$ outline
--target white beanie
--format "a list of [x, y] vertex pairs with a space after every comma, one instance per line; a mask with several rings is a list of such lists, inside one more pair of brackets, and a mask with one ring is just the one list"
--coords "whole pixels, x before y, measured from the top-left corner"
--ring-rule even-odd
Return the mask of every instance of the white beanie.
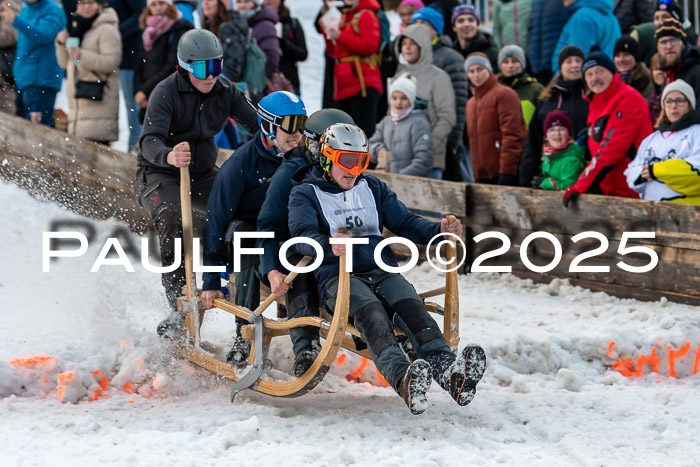
[[668, 93], [674, 91], [680, 92], [682, 94], [689, 100], [690, 104], [690, 109], [693, 110], [696, 106], [696, 102], [695, 93], [692, 87], [686, 82], [683, 80], [679, 79], [672, 82], [666, 86], [663, 90], [661, 100], [662, 105], [665, 100]]
[[399, 91], [406, 95], [412, 105], [414, 105], [416, 97], [417, 90], [417, 86], [414, 77], [409, 74], [404, 74], [393, 80], [392, 81], [389, 88], [389, 100], [394, 91]]

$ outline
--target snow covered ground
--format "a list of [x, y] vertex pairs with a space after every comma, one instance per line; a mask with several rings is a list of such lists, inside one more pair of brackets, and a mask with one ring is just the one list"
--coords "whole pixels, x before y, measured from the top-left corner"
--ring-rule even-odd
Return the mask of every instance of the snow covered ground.
[[[167, 313], [159, 277], [144, 270], [137, 257], [130, 257], [137, 272], [129, 273], [120, 267], [106, 266], [94, 274], [89, 272], [107, 237], [124, 228], [116, 222], [94, 222], [72, 214], [47, 201], [35, 200], [13, 185], [0, 184], [3, 208], [0, 220], [0, 388], [0, 465], [339, 465], [355, 464], [404, 465], [700, 465], [700, 405], [699, 390], [700, 314], [698, 308], [665, 302], [647, 303], [619, 299], [571, 286], [563, 280], [540, 286], [508, 275], [491, 274], [460, 276], [460, 332], [463, 344], [474, 341], [484, 347], [490, 362], [473, 403], [461, 409], [435, 383], [427, 395], [431, 406], [422, 416], [411, 416], [398, 395], [379, 384], [370, 365], [353, 383], [345, 378], [361, 364], [356, 356], [346, 356], [313, 392], [298, 399], [277, 399], [249, 391], [239, 394], [234, 405], [227, 402], [230, 385], [169, 356], [167, 346], [154, 336], [155, 325]], [[42, 235], [57, 219], [95, 228], [88, 251], [81, 257], [52, 260], [50, 273], [42, 273]], [[302, 66], [302, 93], [310, 112], [319, 108], [323, 44], [310, 25], [317, 2], [287, 1], [303, 20], [311, 51], [309, 61]], [[230, 346], [233, 321], [227, 314], [211, 312], [202, 333], [211, 342]], [[422, 291], [442, 286], [442, 277], [422, 265], [406, 275]], [[281, 337], [269, 353], [279, 370], [290, 371], [292, 346]], [[669, 347], [686, 354], [672, 358], [676, 378], [670, 377]], [[640, 377], [625, 377], [612, 366], [627, 359], [631, 362], [618, 364], [618, 370], [640, 371]], [[640, 358], [652, 356], [652, 348], [658, 360], [657, 373]]]

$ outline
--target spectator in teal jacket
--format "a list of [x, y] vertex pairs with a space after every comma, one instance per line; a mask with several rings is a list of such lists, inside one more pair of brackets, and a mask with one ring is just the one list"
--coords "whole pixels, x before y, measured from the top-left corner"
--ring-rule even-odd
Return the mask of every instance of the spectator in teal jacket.
[[13, 68], [14, 78], [18, 92], [17, 101], [17, 115], [48, 126], [54, 126], [53, 113], [56, 95], [61, 88], [63, 72], [58, 63], [55, 51], [54, 41], [58, 33], [66, 27], [66, 17], [62, 8], [50, 0], [26, 0], [26, 4], [18, 17], [11, 9], [4, 7], [0, 12], [0, 17], [11, 24], [18, 31], [17, 50]]
[[524, 50], [527, 50], [528, 31], [532, 14], [533, 0], [495, 0], [493, 4], [493, 25], [492, 32], [497, 45], [501, 49], [507, 45], [517, 45]]
[[559, 51], [568, 45], [575, 45], [583, 50], [584, 54], [588, 54], [592, 46], [597, 45], [607, 57], [612, 57], [614, 45], [621, 35], [621, 31], [619, 23], [613, 12], [613, 0], [563, 0], [563, 4], [571, 15], [563, 29], [553, 55], [551, 69], [557, 71], [559, 67], [557, 58]]

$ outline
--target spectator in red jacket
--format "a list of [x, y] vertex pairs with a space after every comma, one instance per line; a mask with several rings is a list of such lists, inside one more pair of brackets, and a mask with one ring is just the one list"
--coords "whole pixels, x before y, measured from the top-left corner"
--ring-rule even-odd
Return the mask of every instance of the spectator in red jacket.
[[383, 91], [382, 79], [376, 55], [378, 53], [381, 40], [381, 33], [378, 13], [380, 6], [377, 0], [346, 0], [342, 9], [343, 15], [338, 29], [322, 30], [326, 40], [326, 49], [328, 54], [335, 58], [334, 77], [334, 99], [337, 103], [338, 108], [350, 114], [357, 125], [369, 136], [373, 134], [377, 119], [376, 112], [378, 100]]
[[637, 150], [642, 140], [652, 132], [648, 105], [642, 96], [630, 86], [622, 82], [613, 61], [598, 49], [590, 53], [583, 62], [582, 69], [587, 86], [591, 92], [588, 119], [588, 146], [592, 158], [576, 183], [564, 191], [563, 202], [565, 207], [581, 193], [601, 194], [611, 196], [638, 198], [638, 194], [628, 187], [624, 172], [630, 162], [636, 156]]
[[515, 91], [499, 83], [492, 71], [490, 60], [483, 53], [474, 53], [467, 58], [465, 65], [473, 93], [467, 104], [467, 125], [472, 163], [476, 182], [503, 185], [517, 185], [517, 174], [526, 137], [526, 128], [519, 97]]

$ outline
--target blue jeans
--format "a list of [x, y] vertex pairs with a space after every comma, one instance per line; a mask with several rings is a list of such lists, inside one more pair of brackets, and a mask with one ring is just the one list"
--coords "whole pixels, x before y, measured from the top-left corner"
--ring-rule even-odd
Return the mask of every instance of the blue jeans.
[[30, 112], [41, 112], [41, 123], [46, 126], [53, 127], [55, 126], [53, 114], [57, 91], [49, 88], [39, 87], [27, 87], [21, 91], [17, 90], [16, 109], [16, 115], [30, 120]]
[[440, 180], [442, 179], [443, 171], [443, 170], [438, 168], [433, 168], [426, 177], [428, 178]]
[[136, 103], [134, 99], [134, 90], [133, 86], [134, 70], [130, 69], [119, 69], [119, 81], [120, 87], [124, 95], [126, 105], [128, 122], [130, 130], [127, 151], [129, 151], [137, 144], [141, 134], [142, 126], [139, 120], [139, 114], [140, 108]]
[[463, 182], [474, 183], [474, 177], [470, 154], [469, 149], [463, 145], [458, 148], [458, 157], [461, 177]]

